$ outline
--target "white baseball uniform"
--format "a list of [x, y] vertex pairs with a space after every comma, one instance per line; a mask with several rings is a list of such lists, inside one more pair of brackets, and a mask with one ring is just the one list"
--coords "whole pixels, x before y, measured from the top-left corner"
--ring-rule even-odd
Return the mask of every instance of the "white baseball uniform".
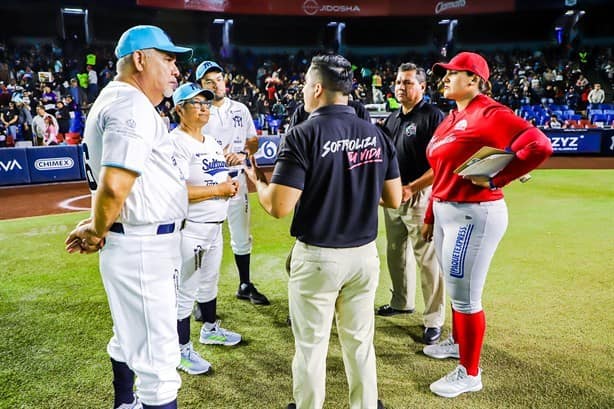
[[[222, 223], [226, 218], [228, 210], [228, 198], [212, 198], [198, 202], [189, 204], [187, 220], [182, 235], [181, 251], [182, 255], [182, 266], [178, 291], [178, 304], [177, 319], [181, 320], [188, 317], [191, 313], [194, 300], [205, 303], [217, 298], [219, 271], [223, 253]], [[224, 156], [223, 149], [211, 136], [205, 135], [201, 143], [176, 127], [171, 133], [175, 147], [175, 155], [177, 163], [183, 174], [187, 175], [187, 184], [195, 186], [210, 186], [225, 182], [228, 177], [228, 168]]]
[[179, 232], [187, 212], [187, 192], [184, 179], [175, 164], [173, 145], [164, 123], [147, 97], [135, 87], [122, 82], [112, 81], [101, 92], [91, 109], [85, 125], [84, 155], [90, 188], [95, 196], [102, 166], [121, 168], [136, 172], [138, 176], [121, 210], [119, 218], [106, 237], [106, 242], [100, 253], [99, 266], [113, 321], [113, 335], [107, 347], [108, 354], [116, 361], [125, 362], [136, 375], [137, 394], [143, 403], [150, 405], [160, 405], [176, 399], [181, 380], [176, 370], [180, 360], [176, 327], [176, 303], [175, 280], [181, 265]]
[[[203, 134], [212, 135], [222, 147], [230, 146], [230, 152], [240, 152], [244, 150], [247, 139], [257, 134], [249, 109], [243, 104], [225, 97], [222, 107], [211, 106], [209, 122], [203, 127]], [[243, 255], [251, 253], [252, 245], [252, 237], [250, 233], [250, 215], [248, 195], [247, 179], [240, 166], [231, 167], [231, 176], [234, 170], [239, 172], [237, 179], [239, 183], [239, 190], [236, 196], [229, 200], [228, 222], [231, 239], [231, 246], [234, 254]]]

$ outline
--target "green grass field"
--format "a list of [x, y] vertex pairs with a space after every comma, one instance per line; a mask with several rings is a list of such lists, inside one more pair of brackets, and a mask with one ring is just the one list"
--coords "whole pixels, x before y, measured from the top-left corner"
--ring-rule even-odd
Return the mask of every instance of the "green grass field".
[[[431, 395], [427, 385], [454, 368], [456, 361], [434, 361], [421, 354], [421, 314], [376, 319], [376, 346], [380, 395], [389, 409], [430, 408], [614, 408], [614, 349], [609, 339], [614, 333], [614, 261], [614, 170], [545, 170], [533, 172], [533, 180], [525, 185], [515, 183], [505, 189], [510, 214], [510, 225], [491, 267], [483, 301], [488, 322], [482, 362], [484, 391], [449, 400]], [[0, 408], [110, 408], [112, 404], [111, 370], [105, 347], [111, 333], [111, 323], [105, 296], [97, 269], [97, 256], [67, 255], [63, 250], [64, 237], [84, 213], [0, 221]], [[218, 309], [225, 327], [240, 332], [246, 341], [234, 348], [196, 346], [213, 365], [213, 374], [195, 377], [182, 373], [183, 385], [178, 398], [181, 408], [266, 409], [285, 408], [291, 397], [292, 332], [285, 324], [287, 313], [287, 279], [283, 266], [292, 241], [288, 234], [290, 218], [279, 221], [266, 216], [252, 197], [254, 246], [252, 267], [254, 283], [273, 301], [271, 306], [259, 307], [234, 299], [238, 279], [231, 253], [227, 247], [222, 265]], [[347, 389], [338, 340], [332, 334], [328, 360], [326, 409], [347, 408]], [[376, 304], [388, 303], [390, 282], [385, 265], [385, 238], [382, 221], [378, 242], [383, 264]], [[192, 324], [192, 337], [197, 341], [199, 325]]]

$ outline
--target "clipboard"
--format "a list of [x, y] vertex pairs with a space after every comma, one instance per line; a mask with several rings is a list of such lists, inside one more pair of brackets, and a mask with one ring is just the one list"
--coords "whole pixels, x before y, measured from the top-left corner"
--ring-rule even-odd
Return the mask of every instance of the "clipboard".
[[477, 151], [458, 167], [453, 171], [460, 176], [485, 176], [492, 177], [496, 175], [510, 163], [514, 157], [514, 153], [492, 147], [484, 146]]

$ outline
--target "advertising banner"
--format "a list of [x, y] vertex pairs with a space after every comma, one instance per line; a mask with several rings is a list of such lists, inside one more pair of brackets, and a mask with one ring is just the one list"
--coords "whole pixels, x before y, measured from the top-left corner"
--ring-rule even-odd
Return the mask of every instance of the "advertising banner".
[[31, 183], [26, 152], [26, 148], [0, 148], [0, 185], [8, 185], [27, 184]]
[[434, 0], [412, 1], [388, 0], [254, 0], [250, 1], [238, 0], [137, 0], [137, 5], [160, 8], [167, 8], [185, 10], [194, 10], [232, 14], [271, 15], [306, 16], [351, 17], [386, 16], [412, 16], [455, 15], [489, 13], [511, 12], [515, 10], [515, 0]]
[[273, 166], [275, 162], [278, 152], [278, 148], [281, 140], [281, 136], [261, 136], [258, 138], [258, 142], [259, 147], [257, 152], [255, 153], [254, 157], [258, 166]]
[[31, 183], [51, 182], [73, 180], [81, 180], [80, 164], [77, 146], [70, 146], [35, 147], [27, 149], [27, 154], [28, 164], [30, 171]]
[[554, 154], [580, 154], [601, 153], [601, 143], [602, 131], [596, 130], [588, 130], [577, 130], [557, 131], [545, 130], [544, 132], [550, 140], [553, 148]]

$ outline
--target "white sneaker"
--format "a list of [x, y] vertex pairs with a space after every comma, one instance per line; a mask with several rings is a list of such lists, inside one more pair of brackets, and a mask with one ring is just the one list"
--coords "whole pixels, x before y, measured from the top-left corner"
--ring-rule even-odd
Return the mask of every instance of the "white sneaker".
[[181, 360], [178, 369], [182, 370], [186, 372], [191, 375], [196, 375], [203, 374], [207, 372], [211, 369], [211, 364], [199, 355], [193, 348], [192, 342], [187, 343], [189, 344], [184, 345], [180, 345]]
[[142, 405], [140, 401], [136, 396], [134, 400], [132, 403], [124, 403], [122, 404], [118, 407], [115, 409], [142, 409]]
[[459, 345], [455, 343], [453, 337], [449, 336], [448, 338], [435, 345], [428, 345], [423, 348], [423, 353], [428, 356], [434, 358], [439, 359], [452, 358], [459, 359]]
[[475, 392], [480, 391], [483, 387], [481, 380], [481, 371], [480, 369], [477, 376], [468, 375], [464, 366], [458, 365], [455, 370], [430, 385], [430, 390], [437, 395], [448, 398], [452, 398], [466, 392]]
[[220, 327], [220, 321], [216, 321], [216, 323], [210, 326], [212, 324], [206, 323], [203, 325], [200, 333], [200, 337], [199, 341], [203, 344], [212, 344], [217, 345], [232, 346], [238, 344], [241, 340], [241, 335], [237, 333], [230, 331]]

